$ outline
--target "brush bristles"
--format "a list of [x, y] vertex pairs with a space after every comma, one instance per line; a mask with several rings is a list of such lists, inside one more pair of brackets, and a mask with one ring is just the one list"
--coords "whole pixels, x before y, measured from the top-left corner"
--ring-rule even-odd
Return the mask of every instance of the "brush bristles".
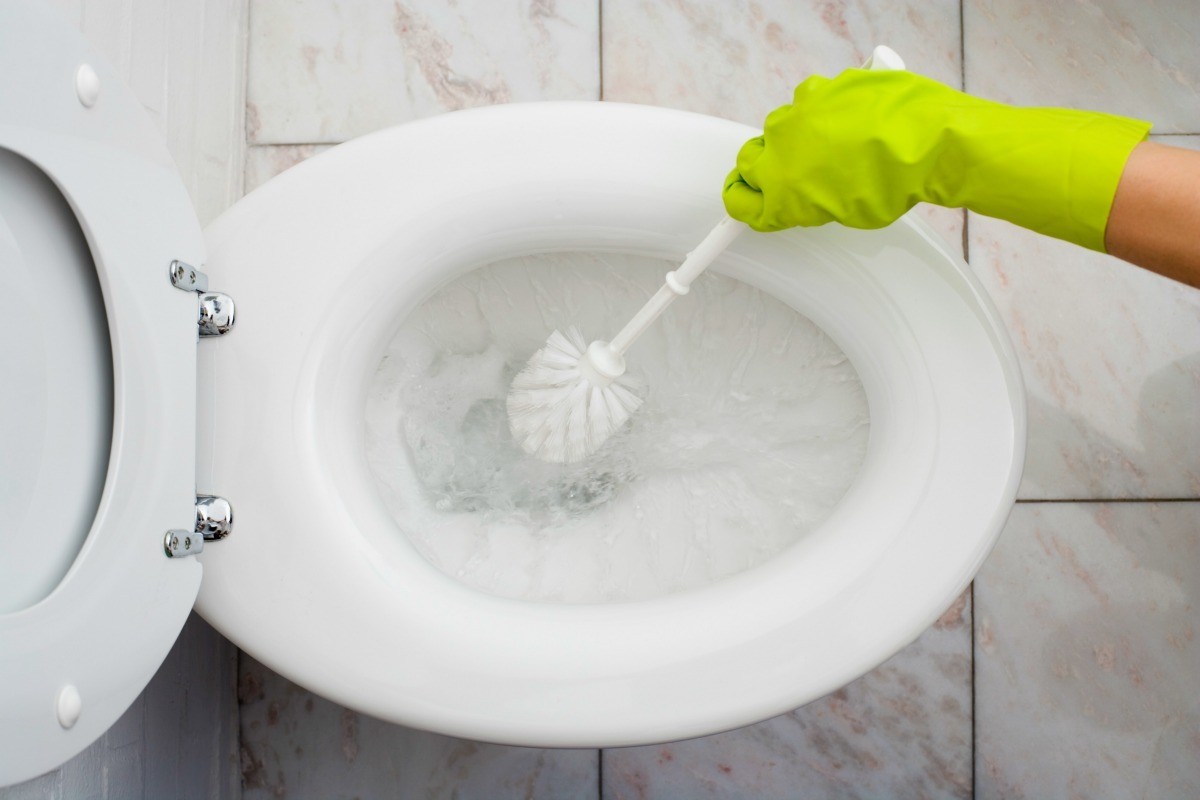
[[606, 387], [596, 386], [580, 371], [580, 363], [586, 356], [586, 343], [580, 331], [572, 326], [565, 334], [556, 330], [515, 377], [507, 398], [507, 408], [512, 434], [524, 451], [546, 461], [564, 463], [579, 461], [598, 450], [643, 402], [637, 393], [638, 383], [631, 376], [621, 375]]

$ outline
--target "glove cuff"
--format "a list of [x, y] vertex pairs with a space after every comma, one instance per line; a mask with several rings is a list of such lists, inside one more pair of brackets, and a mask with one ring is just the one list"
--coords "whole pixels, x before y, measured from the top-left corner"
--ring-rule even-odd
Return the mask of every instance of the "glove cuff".
[[1134, 119], [1105, 115], [1099, 115], [1080, 128], [1070, 160], [1067, 197], [1069, 224], [1061, 233], [1051, 234], [1100, 252], [1105, 252], [1105, 233], [1114, 198], [1126, 164], [1133, 149], [1148, 136], [1152, 123]]
[[1104, 253], [1104, 233], [1114, 197], [1125, 165], [1134, 147], [1146, 138], [1151, 125], [1144, 121], [1095, 112], [1050, 108], [1019, 108], [987, 102], [959, 116], [947, 133], [949, 144], [934, 173], [934, 184], [927, 189], [931, 195], [953, 201], [945, 204], [965, 207], [983, 214], [1004, 219], [1026, 228]]

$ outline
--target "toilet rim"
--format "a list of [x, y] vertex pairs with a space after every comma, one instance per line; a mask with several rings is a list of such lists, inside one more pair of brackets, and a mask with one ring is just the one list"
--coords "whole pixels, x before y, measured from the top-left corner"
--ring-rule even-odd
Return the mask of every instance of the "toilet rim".
[[[197, 607], [217, 628], [263, 662], [325, 696], [385, 719], [472, 738], [532, 745], [615, 745], [659, 741], [728, 728], [781, 712], [836, 688], [895, 652], [937, 617], [973, 576], [1009, 511], [1023, 461], [1024, 405], [1016, 359], [997, 315], [968, 268], [919, 222], [908, 217], [876, 236], [833, 229], [772, 235], [818, 248], [893, 248], [899, 258], [933, 263], [906, 273], [871, 275], [885, 296], [912, 305], [923, 289], [954, 296], [975, 318], [975, 347], [989, 359], [1003, 396], [981, 404], [938, 386], [932, 404], [920, 398], [921, 380], [913, 381], [915, 413], [970, 406], [1007, 429], [1007, 442], [996, 443], [983, 504], [953, 506], [947, 529], [968, 520], [976, 536], [876, 537], [876, 548], [850, 585], [831, 582], [807, 597], [808, 608], [839, 609], [840, 624], [803, 631], [816, 617], [768, 602], [790, 597], [782, 590], [822, 548], [845, 548], [828, 534], [736, 577], [688, 593], [635, 603], [565, 607], [501, 599], [469, 590], [426, 564], [386, 518], [361, 458], [362, 393], [383, 334], [370, 324], [417, 300], [453, 272], [514, 252], [572, 244], [610, 250], [634, 237], [639, 251], [676, 254], [721, 212], [713, 187], [736, 145], [757, 131], [727, 121], [661, 109], [605, 103], [508, 106], [453, 114], [368, 136], [309, 161], [249, 196], [208, 230], [209, 272], [237, 299], [243, 312], [237, 333], [200, 351], [202, 387], [233, 375], [235, 389], [285, 411], [271, 416], [239, 406], [231, 391], [201, 393], [200, 488], [230, 495], [239, 513], [238, 535], [202, 554], [207, 571]], [[430, 269], [401, 296], [395, 290], [395, 247]], [[907, 487], [902, 498], [914, 501], [900, 530], [929, 525], [929, 487]], [[733, 249], [723, 270], [751, 278], [760, 239]], [[640, 197], [609, 175], [641, 147]], [[289, 297], [328, 297], [321, 321], [295, 321]], [[868, 634], [843, 625], [858, 615], [884, 615], [890, 630]], [[579, 140], [595, 158], [586, 165], [544, 142]], [[282, 289], [268, 266], [237, 270], [236, 264], [286, 263], [296, 283]], [[418, 201], [393, 183], [399, 174], [426, 190]], [[262, 439], [257, 454], [237, 440], [249, 429]], [[907, 590], [921, 596], [898, 616], [896, 598]], [[604, 215], [618, 206], [639, 219], [618, 224]], [[840, 658], [799, 657], [818, 644]], [[704, 633], [679, 639], [700, 616]], [[529, 180], [531, 162], [552, 177]], [[763, 611], [752, 624], [743, 612], [750, 606]], [[271, 370], [262, 370], [265, 353], [277, 353]], [[303, 510], [290, 501], [302, 487]], [[838, 512], [824, 531], [838, 531]], [[740, 691], [717, 691], [734, 680]], [[947, 466], [930, 455], [930, 469]]]

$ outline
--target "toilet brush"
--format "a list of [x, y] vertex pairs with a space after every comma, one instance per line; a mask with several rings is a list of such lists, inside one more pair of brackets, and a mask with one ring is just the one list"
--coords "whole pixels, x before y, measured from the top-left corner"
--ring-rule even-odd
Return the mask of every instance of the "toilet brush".
[[577, 327], [554, 332], [513, 380], [506, 404], [513, 437], [527, 453], [549, 462], [569, 463], [581, 460], [597, 450], [642, 404], [634, 382], [626, 373], [624, 354], [676, 298], [688, 293], [691, 284], [747, 226], [725, 216], [674, 271], [668, 272], [663, 285], [610, 342], [595, 341], [588, 345]]
[[[576, 327], [568, 328], [565, 334], [556, 330], [513, 380], [507, 400], [510, 430], [524, 451], [548, 462], [569, 463], [581, 460], [596, 451], [642, 404], [634, 382], [625, 373], [624, 354], [674, 299], [688, 292], [691, 283], [747, 226], [726, 216], [686, 258], [679, 268], [667, 274], [664, 285], [610, 342], [595, 341], [585, 347], [585, 339]], [[877, 46], [862, 68], [873, 70], [904, 70], [904, 61], [887, 46]]]

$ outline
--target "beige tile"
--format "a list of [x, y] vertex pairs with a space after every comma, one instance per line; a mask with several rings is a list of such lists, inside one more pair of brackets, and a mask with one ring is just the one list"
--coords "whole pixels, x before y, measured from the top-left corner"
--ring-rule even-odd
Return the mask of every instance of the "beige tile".
[[1200, 628], [1197, 605], [1200, 594], [1200, 503], [1067, 503], [1018, 505], [998, 545], [976, 580], [976, 772], [979, 798], [1180, 798], [1200, 796]]
[[958, 87], [961, 73], [958, 0], [849, 2], [845, 0], [765, 0], [738, 5], [736, 11], [724, 0], [667, 3], [656, 0], [605, 0], [602, 5], [604, 40], [603, 59], [604, 99], [657, 105], [706, 113], [760, 127], [767, 112], [790, 101], [795, 85], [812, 73], [829, 75], [863, 63], [877, 44], [888, 44], [904, 58], [909, 68]]
[[[603, 4], [603, 99], [656, 105], [715, 115], [759, 127], [767, 112], [790, 101], [795, 86], [811, 73], [830, 74], [863, 63], [877, 44], [888, 44], [905, 58], [909, 68], [960, 87], [959, 4], [951, 1], [890, 3], [879, 0], [864, 3], [766, 0], [750, 3], [733, 14], [729, 5], [719, 0], [670, 4], [655, 0], [606, 0]], [[963, 211], [923, 205], [913, 211], [961, 253]]]
[[495, 800], [537, 797], [590, 800], [596, 796], [597, 750], [553, 750], [493, 745], [438, 735], [386, 723], [344, 708], [312, 694], [243, 654], [238, 691], [241, 704], [241, 735], [244, 800], [404, 797], [409, 798], [483, 798]]
[[1039, 0], [964, 0], [965, 84], [969, 92], [993, 99], [1027, 105], [1064, 106], [1101, 110], [1154, 121], [1156, 133], [1200, 133], [1200, 5], [1186, 0], [1165, 3], [1136, 0], [1089, 0], [1085, 2], [1043, 2]]
[[832, 694], [788, 714], [728, 733], [662, 745], [604, 750], [602, 786], [606, 800], [629, 798], [839, 798], [965, 798], [971, 795], [971, 608], [968, 590], [918, 640], [867, 675]]
[[461, 108], [514, 101], [598, 99], [598, 6], [594, 3], [523, 0], [502, 4], [486, 0], [461, 0], [455, 3], [375, 2], [368, 0], [323, 0], [301, 3], [290, 0], [255, 0], [250, 21], [247, 115], [249, 142], [259, 144], [336, 143], [389, 125]]
[[257, 145], [248, 147], [246, 156], [244, 190], [247, 194], [281, 173], [317, 154], [329, 149], [333, 145]]

